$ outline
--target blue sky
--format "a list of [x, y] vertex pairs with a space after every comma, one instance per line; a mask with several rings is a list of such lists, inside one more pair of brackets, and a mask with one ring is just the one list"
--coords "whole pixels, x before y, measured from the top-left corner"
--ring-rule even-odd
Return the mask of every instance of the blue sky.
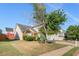
[[[33, 9], [32, 4], [30, 4], [24, 3], [26, 4], [19, 3], [21, 4], [18, 3], [16, 4], [0, 4], [0, 29], [5, 30], [5, 27], [8, 27], [15, 28], [17, 22], [18, 23], [29, 25], [33, 25], [34, 24], [33, 13]], [[54, 11], [52, 10], [60, 9], [64, 9], [64, 10], [67, 15], [68, 20], [67, 21], [64, 25], [61, 26], [63, 30], [64, 29], [68, 29], [66, 28], [70, 25], [74, 25], [74, 24], [78, 25], [79, 23], [79, 4], [68, 4], [64, 3], [66, 4], [61, 3], [57, 4], [58, 3], [53, 3], [51, 4], [45, 4], [46, 6], [46, 12], [48, 13]]]

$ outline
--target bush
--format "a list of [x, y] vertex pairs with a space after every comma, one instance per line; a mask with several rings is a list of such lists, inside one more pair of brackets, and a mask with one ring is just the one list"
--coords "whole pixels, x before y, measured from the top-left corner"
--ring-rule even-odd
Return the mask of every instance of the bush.
[[40, 41], [40, 37], [38, 35], [36, 38], [37, 41]]
[[44, 34], [40, 34], [40, 37], [37, 37], [37, 41], [44, 43], [45, 43], [46, 37]]
[[29, 41], [33, 41], [33, 37], [28, 35], [25, 35], [23, 38], [24, 40]]
[[35, 36], [31, 38], [33, 38], [33, 41], [36, 41], [36, 37]]

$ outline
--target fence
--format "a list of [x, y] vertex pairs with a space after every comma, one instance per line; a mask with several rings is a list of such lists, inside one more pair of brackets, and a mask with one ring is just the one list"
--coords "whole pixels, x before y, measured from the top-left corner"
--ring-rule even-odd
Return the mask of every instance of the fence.
[[4, 34], [0, 34], [0, 40], [5, 40], [6, 39], [6, 35]]

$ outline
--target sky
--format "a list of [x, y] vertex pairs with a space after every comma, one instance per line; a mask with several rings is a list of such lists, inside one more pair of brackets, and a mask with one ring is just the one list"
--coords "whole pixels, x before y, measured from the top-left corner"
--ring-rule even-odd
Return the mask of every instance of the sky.
[[[32, 4], [28, 3], [12, 3], [14, 4], [11, 3], [7, 4], [9, 3], [0, 3], [0, 30], [1, 28], [4, 32], [5, 30], [5, 28], [8, 27], [15, 28], [16, 27], [16, 23], [24, 24], [27, 25], [31, 26], [35, 24], [34, 21], [33, 17], [33, 13], [34, 13]], [[66, 23], [65, 21], [65, 24], [60, 27], [65, 30], [67, 29], [69, 25], [79, 25], [79, 4], [75, 3], [73, 4], [69, 3], [71, 4], [65, 3], [53, 3], [51, 4], [45, 4], [46, 8], [46, 12], [49, 13], [55, 10], [59, 9], [63, 9], [67, 15], [67, 19], [68, 18]]]

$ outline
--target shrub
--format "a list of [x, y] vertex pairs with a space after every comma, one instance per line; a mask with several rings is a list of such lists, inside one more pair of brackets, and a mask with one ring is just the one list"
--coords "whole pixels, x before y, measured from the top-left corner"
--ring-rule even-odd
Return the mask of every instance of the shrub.
[[40, 37], [38, 35], [36, 38], [37, 41], [40, 41]]
[[36, 37], [35, 36], [31, 38], [33, 38], [33, 41], [36, 41]]
[[33, 41], [33, 37], [28, 35], [24, 35], [23, 39], [27, 41]]
[[46, 37], [44, 34], [40, 34], [40, 37], [37, 37], [37, 40], [40, 42], [45, 43]]

